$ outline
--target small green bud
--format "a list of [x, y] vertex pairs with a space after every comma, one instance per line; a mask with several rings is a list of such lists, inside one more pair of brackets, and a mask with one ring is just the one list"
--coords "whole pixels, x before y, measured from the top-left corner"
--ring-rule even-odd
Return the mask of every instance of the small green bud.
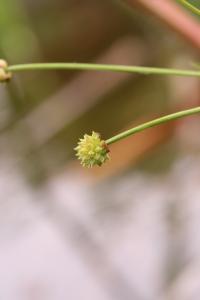
[[0, 82], [5, 82], [9, 80], [11, 78], [12, 74], [9, 72], [7, 70], [8, 65], [6, 61], [2, 59], [0, 59]]
[[78, 142], [78, 146], [74, 149], [77, 151], [76, 155], [81, 162], [82, 166], [90, 168], [96, 165], [100, 166], [104, 163], [109, 159], [109, 153], [108, 155], [109, 150], [105, 141], [100, 139], [100, 134], [97, 133], [93, 131], [91, 136], [86, 134], [85, 133], [84, 138], [83, 138]]

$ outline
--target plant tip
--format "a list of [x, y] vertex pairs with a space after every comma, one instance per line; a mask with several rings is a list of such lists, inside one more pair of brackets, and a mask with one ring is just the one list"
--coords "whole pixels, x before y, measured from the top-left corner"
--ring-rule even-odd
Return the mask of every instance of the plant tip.
[[7, 62], [5, 60], [1, 59], [0, 60], [0, 82], [6, 82], [10, 80], [12, 75], [11, 72], [10, 72], [7, 70], [8, 66]]
[[85, 134], [83, 138], [78, 142], [78, 146], [75, 148], [76, 154], [76, 155], [81, 162], [81, 164], [85, 167], [92, 168], [90, 167], [96, 166], [94, 165], [100, 166], [108, 160], [109, 160], [109, 153], [108, 155], [109, 150], [107, 145], [105, 141], [101, 139], [100, 134], [93, 131], [91, 135]]

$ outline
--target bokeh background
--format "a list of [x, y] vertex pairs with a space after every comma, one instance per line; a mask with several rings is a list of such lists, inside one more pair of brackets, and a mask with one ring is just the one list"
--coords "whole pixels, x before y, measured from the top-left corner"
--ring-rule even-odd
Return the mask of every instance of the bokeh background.
[[[63, 300], [67, 299], [120, 300], [198, 300], [200, 292], [200, 167], [200, 120], [197, 115], [148, 130], [111, 146], [111, 161], [101, 168], [83, 169], [76, 160], [73, 148], [83, 133], [100, 132], [105, 139], [125, 129], [158, 116], [200, 104], [200, 87], [198, 78], [149, 76], [107, 72], [42, 71], [15, 73], [10, 83], [0, 85], [0, 284], [0, 300]], [[200, 23], [198, 18], [172, 0], [130, 0], [126, 1], [106, 0], [0, 0], [0, 56], [12, 64], [35, 62], [86, 62], [182, 68], [195, 68], [194, 62], [200, 62]], [[200, 2], [196, 0], [190, 2], [200, 7]]]

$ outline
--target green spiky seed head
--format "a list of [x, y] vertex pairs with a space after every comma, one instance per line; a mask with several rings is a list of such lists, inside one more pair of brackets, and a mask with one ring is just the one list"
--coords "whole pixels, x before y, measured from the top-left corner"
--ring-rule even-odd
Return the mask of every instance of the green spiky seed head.
[[78, 146], [74, 149], [77, 151], [76, 155], [81, 162], [82, 166], [90, 168], [96, 165], [100, 166], [104, 163], [109, 159], [109, 153], [108, 155], [109, 150], [107, 146], [105, 141], [100, 138], [100, 134], [97, 133], [93, 131], [91, 136], [86, 134], [85, 134], [83, 138], [78, 142]]

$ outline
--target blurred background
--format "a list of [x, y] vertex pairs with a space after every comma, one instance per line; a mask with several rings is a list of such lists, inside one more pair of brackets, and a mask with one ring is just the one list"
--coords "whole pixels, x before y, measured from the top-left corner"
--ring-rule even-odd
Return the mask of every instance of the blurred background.
[[[200, 292], [200, 191], [199, 187], [200, 177], [200, 120], [197, 115], [151, 129], [112, 145], [111, 150], [111, 161], [101, 168], [83, 169], [76, 160], [73, 148], [83, 133], [100, 132], [105, 139], [125, 129], [158, 116], [200, 104], [200, 87], [199, 78], [150, 76], [107, 72], [40, 71], [15, 73], [10, 83], [0, 85], [0, 300], [63, 300], [67, 299], [120, 300], [198, 300]], [[182, 68], [195, 68], [194, 63], [200, 61], [200, 20], [174, 0], [55, 0], [0, 0], [0, 56], [8, 61], [10, 65], [31, 62], [86, 62]], [[199, 0], [189, 1], [200, 8]]]

